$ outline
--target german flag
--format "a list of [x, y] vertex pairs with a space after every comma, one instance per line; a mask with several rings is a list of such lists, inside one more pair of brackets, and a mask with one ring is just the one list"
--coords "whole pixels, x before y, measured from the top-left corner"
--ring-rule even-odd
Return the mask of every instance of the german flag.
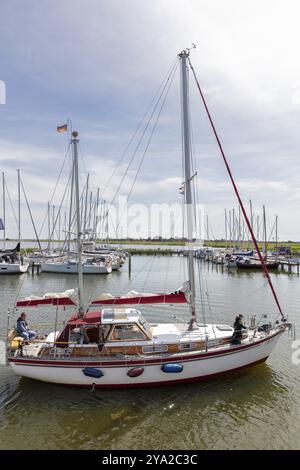
[[62, 125], [57, 127], [57, 132], [62, 133], [67, 132], [68, 128], [67, 124]]

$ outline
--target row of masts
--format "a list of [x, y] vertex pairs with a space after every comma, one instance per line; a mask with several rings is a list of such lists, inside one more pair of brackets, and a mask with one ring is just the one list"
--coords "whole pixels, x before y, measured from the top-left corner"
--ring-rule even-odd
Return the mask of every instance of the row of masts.
[[[224, 208], [224, 238], [221, 237], [220, 240], [224, 242], [224, 246], [228, 247], [239, 244], [251, 246], [252, 244], [251, 236], [243, 218], [241, 218], [241, 213], [240, 208], [236, 209], [228, 209]], [[252, 201], [249, 202], [251, 210], [251, 226], [257, 240], [262, 241], [264, 246], [262, 250], [266, 251], [267, 245], [271, 240], [275, 243], [276, 248], [278, 244], [278, 215], [275, 215], [272, 229], [268, 237], [266, 209], [264, 204], [262, 208], [262, 214], [256, 213], [255, 215], [252, 210]], [[203, 239], [207, 242], [220, 239], [214, 235], [213, 230], [209, 221], [209, 215], [206, 214], [204, 226], [204, 235]]]
[[[90, 175], [87, 175], [86, 184], [80, 196], [80, 215], [83, 237], [84, 240], [97, 240], [104, 244], [109, 242], [109, 207], [106, 200], [100, 198], [100, 188], [97, 188], [95, 197], [89, 189], [89, 181]], [[74, 226], [75, 217], [73, 209], [74, 201], [74, 189], [71, 188], [71, 196], [69, 214], [59, 206], [57, 211], [57, 206], [48, 201], [47, 210], [48, 231], [47, 238], [48, 239], [47, 250], [49, 255], [53, 249], [70, 252], [71, 248], [70, 244], [74, 239]], [[224, 237], [225, 247], [229, 247], [233, 245], [251, 246], [251, 238], [245, 222], [241, 216], [241, 212], [239, 208], [228, 209], [224, 208]], [[266, 209], [263, 204], [262, 213], [254, 212], [251, 199], [249, 202], [251, 225], [257, 240], [263, 241], [263, 251], [266, 251], [268, 243], [272, 241], [276, 252], [278, 244], [278, 215], [275, 216], [271, 232], [267, 235], [267, 226]], [[20, 170], [17, 170], [17, 230], [18, 242], [22, 241], [21, 230], [21, 187], [24, 190], [23, 183], [21, 177]], [[7, 190], [4, 171], [2, 173], [2, 201], [3, 241], [2, 248], [6, 249], [6, 194]], [[204, 240], [209, 241], [217, 239], [214, 235], [212, 227], [209, 221], [209, 216], [206, 214], [205, 223], [205, 233]], [[25, 191], [24, 191], [23, 191], [38, 243], [40, 244], [39, 239]], [[11, 202], [10, 193], [9, 198]]]
[[[98, 187], [95, 200], [93, 197], [93, 192], [90, 190], [90, 196], [83, 205], [83, 197], [81, 194], [80, 203], [80, 218], [84, 239], [89, 240], [98, 241], [103, 244], [105, 243], [109, 243], [109, 218], [108, 205], [105, 199], [100, 200], [99, 193], [100, 189]], [[74, 214], [72, 215], [72, 209], [70, 206], [69, 216], [68, 218], [66, 209], [62, 212], [59, 207], [56, 211], [56, 206], [48, 201], [47, 207], [48, 237], [47, 253], [51, 253], [52, 247], [62, 249], [66, 248], [67, 252], [70, 252], [72, 239], [74, 220]], [[59, 245], [55, 247], [55, 240]], [[65, 238], [66, 240], [66, 247], [65, 246]]]
[[[6, 191], [7, 191], [5, 178], [5, 174], [6, 173], [2, 172], [2, 210], [3, 216], [2, 214], [3, 228], [3, 248], [5, 251], [6, 247]], [[17, 181], [18, 203], [18, 216], [17, 220], [18, 232], [18, 241], [20, 244], [21, 240], [21, 184], [20, 171], [21, 170], [17, 169]]]

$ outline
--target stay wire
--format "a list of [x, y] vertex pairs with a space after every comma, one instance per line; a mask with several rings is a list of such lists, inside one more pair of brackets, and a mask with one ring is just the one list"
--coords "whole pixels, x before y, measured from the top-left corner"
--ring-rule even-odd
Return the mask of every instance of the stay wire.
[[[70, 150], [71, 142], [69, 142], [64, 158], [55, 186], [53, 191], [49, 202], [50, 204], [51, 205], [61, 176], [62, 174], [67, 157], [69, 154]], [[44, 228], [45, 223], [47, 219], [47, 210], [45, 214], [45, 215], [41, 228], [39, 232], [39, 239], [41, 236], [42, 232]]]
[[124, 150], [120, 158], [114, 168], [102, 191], [101, 195], [101, 199], [102, 198], [107, 188], [110, 184], [117, 171], [126, 155], [130, 147], [138, 133], [149, 112], [162, 87], [165, 81], [169, 75], [171, 70], [173, 69], [174, 65], [177, 61], [177, 55], [176, 57], [155, 94], [147, 108], [143, 116], [139, 122], [136, 128]]
[[[162, 97], [162, 101], [160, 106], [158, 110], [158, 113], [155, 120], [143, 153], [138, 167], [135, 174], [134, 179], [126, 199], [127, 204], [130, 198], [138, 176], [140, 173], [141, 168], [143, 163], [149, 147], [152, 140], [153, 135], [156, 129], [161, 113], [166, 101], [171, 86], [176, 72], [179, 61], [177, 61], [171, 75], [168, 78], [166, 84], [160, 97]], [[120, 224], [124, 215], [124, 212], [121, 216], [115, 229], [115, 233], [117, 234]], [[152, 114], [150, 120], [153, 117], [159, 103], [159, 101]], [[149, 120], [146, 127], [148, 128], [151, 121]], [[136, 150], [137, 151], [141, 143], [141, 139]], [[145, 134], [143, 132], [143, 137]]]
[[168, 85], [170, 78], [173, 74], [176, 67], [177, 67], [178, 61], [180, 59], [177, 59], [164, 85], [162, 90], [159, 95], [155, 105], [153, 109], [145, 127], [139, 139], [132, 156], [128, 163], [128, 164], [115, 193], [111, 201], [111, 204], [113, 204], [120, 190], [125, 178], [127, 175], [130, 167], [138, 151], [145, 134], [158, 107], [162, 97]]

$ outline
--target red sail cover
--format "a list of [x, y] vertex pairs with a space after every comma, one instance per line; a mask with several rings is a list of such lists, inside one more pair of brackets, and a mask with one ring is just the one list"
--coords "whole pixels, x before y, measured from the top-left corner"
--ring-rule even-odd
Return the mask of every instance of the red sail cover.
[[22, 299], [17, 301], [16, 303], [16, 307], [34, 307], [42, 305], [64, 306], [72, 306], [76, 305], [75, 303], [71, 298], [67, 297], [55, 297], [51, 298], [29, 299]]
[[186, 298], [184, 292], [176, 292], [178, 293], [160, 294], [146, 296], [126, 297], [115, 297], [110, 299], [106, 299], [92, 300], [91, 305], [121, 305], [144, 304], [167, 303], [187, 303]]

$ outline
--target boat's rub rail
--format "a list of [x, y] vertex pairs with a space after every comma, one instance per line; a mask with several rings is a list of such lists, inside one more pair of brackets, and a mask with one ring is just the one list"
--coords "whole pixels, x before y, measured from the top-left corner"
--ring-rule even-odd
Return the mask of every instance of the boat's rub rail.
[[[152, 358], [166, 358], [169, 356], [183, 356], [190, 356], [198, 352], [202, 352], [217, 351], [222, 349], [234, 348], [238, 346], [232, 344], [228, 338], [221, 341], [214, 342], [210, 341], [209, 347], [205, 342], [196, 342], [196, 349], [192, 347], [184, 349], [179, 348], [183, 343], [171, 344], [162, 344], [152, 343], [145, 346], [138, 345], [122, 346], [111, 346], [92, 344], [82, 345], [66, 343], [64, 346], [60, 341], [58, 348], [54, 343], [48, 345], [44, 342], [32, 343], [28, 346], [23, 346], [11, 351], [7, 356], [20, 357], [33, 357], [43, 359], [59, 359], [66, 358], [66, 359], [101, 358], [101, 360], [108, 360], [112, 357], [115, 359], [127, 357], [133, 359], [134, 357], [147, 359]], [[262, 332], [254, 336], [254, 332], [243, 339], [242, 344], [252, 343], [256, 341], [260, 341], [268, 336], [272, 337], [277, 331], [273, 330], [268, 334]], [[190, 342], [189, 346], [193, 346], [195, 343]]]

